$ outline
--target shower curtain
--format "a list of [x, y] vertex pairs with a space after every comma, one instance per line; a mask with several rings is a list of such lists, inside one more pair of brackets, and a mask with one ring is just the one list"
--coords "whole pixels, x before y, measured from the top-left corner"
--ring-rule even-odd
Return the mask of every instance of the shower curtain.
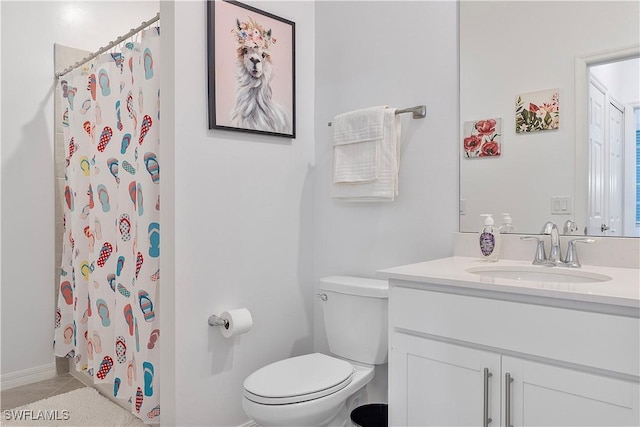
[[159, 144], [160, 97], [158, 69], [159, 61], [159, 27], [142, 32], [140, 42], [127, 42], [120, 51], [101, 55], [90, 64], [61, 77], [58, 85], [63, 97], [62, 120], [66, 149], [66, 171], [64, 195], [64, 239], [58, 303], [55, 322], [55, 355], [74, 359], [76, 370], [86, 372], [94, 382], [112, 384], [113, 396], [130, 401], [132, 413], [151, 425], [159, 422], [159, 268], [160, 247], [159, 198], [160, 171]]

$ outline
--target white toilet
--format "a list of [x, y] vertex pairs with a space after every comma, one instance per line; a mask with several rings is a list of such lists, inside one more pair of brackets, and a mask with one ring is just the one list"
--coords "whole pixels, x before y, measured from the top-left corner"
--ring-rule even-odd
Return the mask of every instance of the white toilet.
[[315, 353], [282, 360], [263, 367], [247, 377], [244, 383], [243, 409], [250, 418], [261, 426], [348, 426], [350, 411], [366, 402], [365, 386], [375, 375], [374, 365], [387, 363], [388, 325], [388, 281], [346, 276], [334, 276], [320, 279], [320, 286], [324, 321], [330, 351], [338, 357]]

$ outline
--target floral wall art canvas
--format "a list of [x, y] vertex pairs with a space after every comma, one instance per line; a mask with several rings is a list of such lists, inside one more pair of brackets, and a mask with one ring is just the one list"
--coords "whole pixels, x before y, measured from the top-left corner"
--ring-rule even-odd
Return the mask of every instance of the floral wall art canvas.
[[522, 133], [545, 130], [559, 129], [559, 89], [551, 89], [542, 91], [528, 93], [519, 95], [516, 99], [516, 133]]
[[501, 152], [501, 118], [485, 119], [465, 122], [464, 127], [463, 152], [465, 158], [471, 158], [494, 157], [500, 156]]

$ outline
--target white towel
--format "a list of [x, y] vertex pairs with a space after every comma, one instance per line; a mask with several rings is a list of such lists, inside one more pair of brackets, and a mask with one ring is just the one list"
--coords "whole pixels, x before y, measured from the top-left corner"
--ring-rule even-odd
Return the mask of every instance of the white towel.
[[[341, 182], [333, 182], [331, 194], [333, 198], [350, 201], [393, 201], [398, 193], [398, 177], [401, 134], [400, 119], [395, 113], [396, 109], [386, 108], [383, 115], [383, 137], [375, 141], [378, 155], [376, 171], [376, 178], [370, 182], [353, 182], [349, 183]], [[334, 145], [334, 158], [336, 147]]]
[[386, 106], [377, 106], [341, 114], [333, 118], [332, 125], [333, 129], [334, 145], [339, 145], [380, 139], [383, 135], [383, 121], [384, 113], [387, 108]]
[[379, 106], [346, 113], [336, 116], [333, 121], [333, 143], [334, 147], [333, 166], [333, 183], [359, 183], [372, 182], [377, 179], [380, 159], [379, 151], [380, 147], [379, 141], [384, 137], [383, 125], [385, 106]]

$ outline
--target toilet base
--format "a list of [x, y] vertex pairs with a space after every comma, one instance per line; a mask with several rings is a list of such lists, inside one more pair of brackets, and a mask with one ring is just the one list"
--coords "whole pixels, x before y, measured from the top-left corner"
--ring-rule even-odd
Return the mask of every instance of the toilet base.
[[366, 387], [364, 387], [348, 398], [343, 407], [337, 415], [325, 425], [327, 426], [332, 427], [352, 427], [353, 423], [351, 422], [350, 415], [353, 410], [367, 402], [367, 396]]

